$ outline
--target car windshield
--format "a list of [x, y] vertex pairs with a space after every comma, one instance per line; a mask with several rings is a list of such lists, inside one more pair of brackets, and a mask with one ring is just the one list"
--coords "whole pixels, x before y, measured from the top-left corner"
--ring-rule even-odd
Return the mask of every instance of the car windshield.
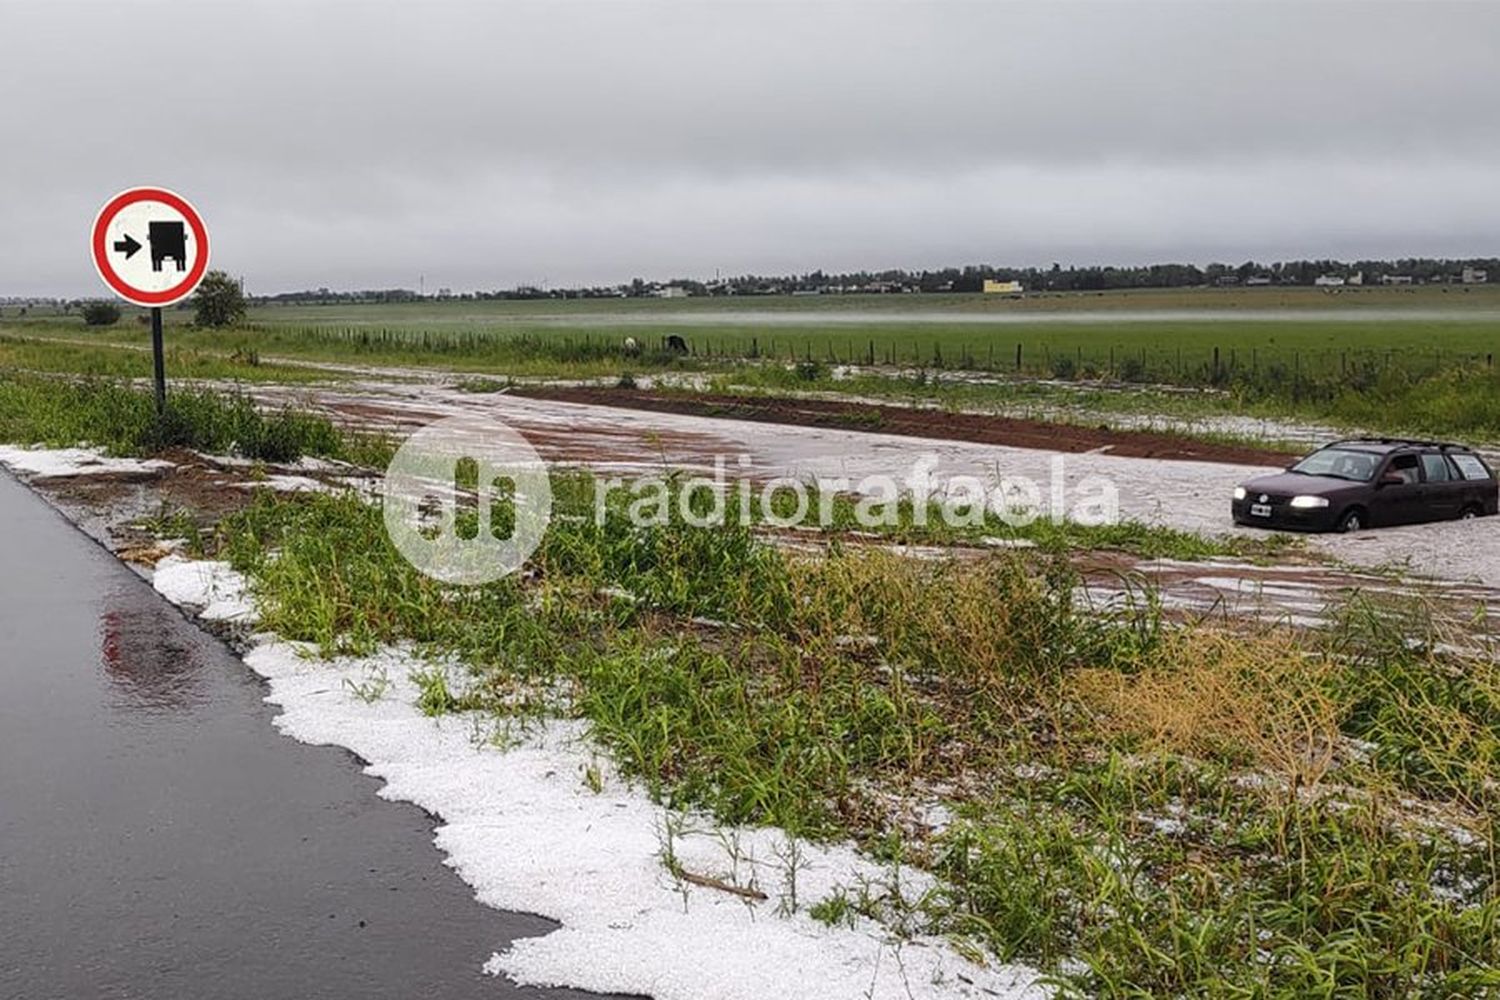
[[1368, 481], [1372, 479], [1378, 465], [1378, 456], [1368, 452], [1329, 448], [1315, 452], [1291, 467], [1291, 471], [1302, 474], [1324, 476], [1355, 481]]

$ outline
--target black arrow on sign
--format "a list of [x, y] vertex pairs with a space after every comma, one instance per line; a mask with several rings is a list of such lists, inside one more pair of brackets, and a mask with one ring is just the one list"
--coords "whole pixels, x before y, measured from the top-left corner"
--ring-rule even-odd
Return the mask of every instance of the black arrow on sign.
[[127, 261], [143, 246], [127, 233], [123, 240], [117, 241], [113, 244], [113, 249], [117, 252], [122, 252]]

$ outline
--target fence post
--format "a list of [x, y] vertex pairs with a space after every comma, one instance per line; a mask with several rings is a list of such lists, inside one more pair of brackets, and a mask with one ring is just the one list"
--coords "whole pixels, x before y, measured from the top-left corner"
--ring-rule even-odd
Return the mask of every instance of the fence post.
[[1020, 372], [1022, 365], [1022, 344], [1018, 342], [1016, 346], [1015, 357], [1015, 368], [1017, 372]]

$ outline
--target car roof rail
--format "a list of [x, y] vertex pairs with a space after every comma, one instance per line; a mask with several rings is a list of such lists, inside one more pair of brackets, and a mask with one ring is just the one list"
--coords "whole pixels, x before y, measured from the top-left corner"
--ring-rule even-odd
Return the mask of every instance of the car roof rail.
[[1432, 440], [1396, 437], [1366, 435], [1340, 439], [1324, 447], [1331, 447], [1339, 444], [1374, 443], [1403, 446], [1432, 447], [1443, 449], [1452, 448], [1459, 448], [1468, 450], [1467, 446], [1450, 442], [1444, 442]]

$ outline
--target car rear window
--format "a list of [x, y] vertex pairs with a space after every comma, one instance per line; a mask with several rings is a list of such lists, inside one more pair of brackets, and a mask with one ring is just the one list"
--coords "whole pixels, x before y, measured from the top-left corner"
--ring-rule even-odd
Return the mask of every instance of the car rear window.
[[1463, 453], [1450, 453], [1450, 457], [1457, 466], [1466, 480], [1486, 480], [1491, 478], [1491, 474], [1484, 464], [1476, 455]]
[[1450, 468], [1444, 456], [1439, 453], [1422, 453], [1421, 459], [1426, 481], [1431, 482], [1445, 482], [1451, 480]]

